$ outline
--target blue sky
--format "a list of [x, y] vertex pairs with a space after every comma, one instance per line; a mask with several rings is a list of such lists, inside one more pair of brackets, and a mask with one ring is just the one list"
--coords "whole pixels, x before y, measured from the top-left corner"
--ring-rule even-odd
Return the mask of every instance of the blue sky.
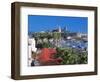
[[66, 27], [67, 27], [68, 31], [74, 32], [87, 33], [88, 29], [87, 31], [88, 25], [88, 18], [86, 17], [77, 17], [63, 16], [49, 16], [43, 15], [45, 16], [41, 15], [28, 15], [28, 32], [37, 32], [51, 30], [56, 29], [58, 25], [59, 26], [63, 28]]

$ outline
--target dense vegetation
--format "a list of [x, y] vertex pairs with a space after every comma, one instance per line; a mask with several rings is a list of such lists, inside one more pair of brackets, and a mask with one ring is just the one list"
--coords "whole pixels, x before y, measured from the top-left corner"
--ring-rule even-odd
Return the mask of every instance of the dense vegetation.
[[58, 58], [58, 57], [62, 58], [62, 60], [61, 64], [86, 64], [87, 62], [87, 52], [84, 52], [70, 48], [57, 48], [57, 54], [54, 56]]
[[[72, 64], [87, 64], [88, 63], [87, 60], [88, 56], [88, 52], [86, 51], [79, 50], [74, 48], [70, 48], [68, 47], [64, 48], [56, 46], [56, 48], [57, 54], [55, 54], [55, 58], [61, 58], [62, 60], [60, 64], [63, 65], [69, 64], [67, 65]], [[57, 44], [58, 46], [59, 43], [58, 42], [61, 37], [61, 33], [56, 32], [52, 33], [53, 34], [46, 32], [48, 33], [34, 33], [33, 38], [34, 36], [36, 40], [41, 39], [42, 40], [42, 44], [41, 42], [43, 48], [54, 48], [55, 46], [50, 43], [49, 40], [49, 39], [53, 38], [53, 39], [56, 45]], [[46, 38], [47, 40], [47, 42], [44, 42], [43, 39]]]

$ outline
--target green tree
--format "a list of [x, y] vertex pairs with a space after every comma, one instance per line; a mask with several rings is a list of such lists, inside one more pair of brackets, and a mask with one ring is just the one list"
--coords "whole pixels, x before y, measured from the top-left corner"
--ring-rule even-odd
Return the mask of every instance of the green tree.
[[54, 32], [53, 35], [54, 41], [56, 46], [58, 47], [60, 39], [61, 39], [61, 33], [59, 32]]
[[62, 60], [61, 64], [65, 64], [63, 65], [68, 64], [86, 64], [87, 62], [87, 52], [83, 52], [79, 53], [80, 52], [76, 50], [71, 48], [57, 48], [56, 51], [57, 49], [57, 53], [55, 57], [61, 57], [62, 59]]

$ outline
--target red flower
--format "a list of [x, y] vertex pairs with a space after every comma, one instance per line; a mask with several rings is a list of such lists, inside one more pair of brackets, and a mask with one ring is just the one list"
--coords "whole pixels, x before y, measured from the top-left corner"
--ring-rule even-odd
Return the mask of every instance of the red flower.
[[58, 58], [54, 59], [53, 57], [56, 53], [56, 49], [50, 48], [52, 49], [47, 48], [43, 48], [41, 53], [38, 58], [38, 60], [39, 60], [41, 64], [45, 64], [44, 63], [48, 65], [49, 62], [49, 64], [51, 63], [55, 64], [53, 63], [58, 64], [63, 60], [60, 58]]
[[62, 62], [62, 58], [57, 58], [56, 61], [57, 64], [60, 64]]

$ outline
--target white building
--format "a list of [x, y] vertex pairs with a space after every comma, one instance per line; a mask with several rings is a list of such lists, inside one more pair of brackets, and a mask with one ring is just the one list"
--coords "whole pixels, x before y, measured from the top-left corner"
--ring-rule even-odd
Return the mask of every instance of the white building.
[[29, 38], [29, 42], [28, 40], [29, 46], [31, 46], [31, 50], [34, 52], [36, 52], [37, 48], [35, 47], [36, 43], [34, 38]]
[[58, 30], [58, 32], [61, 32], [61, 27], [59, 25]]
[[32, 54], [32, 52], [36, 52], [37, 50], [36, 46], [35, 48], [36, 43], [34, 38], [29, 38], [28, 41], [28, 63], [30, 67], [31, 65], [31, 63], [33, 59], [31, 58]]

